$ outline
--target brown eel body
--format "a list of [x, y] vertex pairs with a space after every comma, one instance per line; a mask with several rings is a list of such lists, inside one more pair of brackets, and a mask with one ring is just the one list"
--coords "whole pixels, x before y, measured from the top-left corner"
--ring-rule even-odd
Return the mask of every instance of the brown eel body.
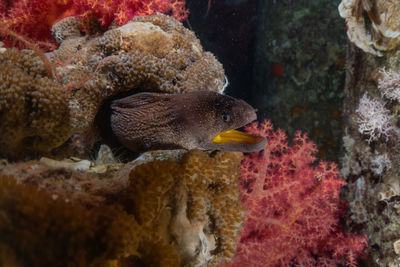
[[245, 102], [232, 97], [208, 91], [198, 91], [186, 94], [140, 93], [113, 101], [111, 105], [111, 129], [121, 144], [133, 151], [143, 151], [157, 149], [173, 149], [178, 148], [193, 149], [197, 148], [205, 150], [220, 150], [249, 152], [262, 150], [265, 146], [266, 139], [257, 136], [253, 136], [234, 130], [247, 124], [256, 119], [255, 110]]

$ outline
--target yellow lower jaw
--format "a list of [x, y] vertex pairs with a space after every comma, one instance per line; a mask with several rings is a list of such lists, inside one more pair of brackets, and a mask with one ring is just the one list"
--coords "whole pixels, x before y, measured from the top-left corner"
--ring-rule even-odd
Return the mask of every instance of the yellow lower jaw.
[[242, 143], [252, 144], [260, 142], [264, 138], [257, 136], [251, 135], [235, 130], [228, 130], [230, 131], [223, 132], [219, 134], [215, 137], [213, 138], [212, 142], [216, 144], [227, 143], [231, 142]]

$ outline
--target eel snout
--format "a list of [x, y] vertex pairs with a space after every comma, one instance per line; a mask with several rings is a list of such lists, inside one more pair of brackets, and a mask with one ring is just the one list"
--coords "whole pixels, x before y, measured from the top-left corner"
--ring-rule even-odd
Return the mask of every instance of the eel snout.
[[260, 151], [265, 148], [266, 143], [266, 139], [260, 136], [251, 135], [235, 129], [240, 128], [256, 120], [257, 119], [256, 110], [243, 100], [236, 100], [235, 104], [232, 108], [232, 114], [236, 114], [235, 115], [237, 121], [233, 128], [219, 133], [212, 139], [210, 146], [215, 149], [231, 151], [250, 152]]

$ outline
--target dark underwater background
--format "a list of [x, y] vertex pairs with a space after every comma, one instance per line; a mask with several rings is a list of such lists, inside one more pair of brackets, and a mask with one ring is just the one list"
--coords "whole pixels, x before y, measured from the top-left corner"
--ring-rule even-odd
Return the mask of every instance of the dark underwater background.
[[265, 118], [271, 119], [275, 126], [284, 129], [291, 137], [296, 130], [306, 131], [317, 144], [320, 150], [318, 156], [324, 159], [337, 160], [340, 152], [341, 136], [342, 109], [344, 94], [343, 90], [345, 77], [346, 51], [346, 38], [345, 23], [338, 13], [339, 0], [280, 0], [222, 0], [212, 1], [187, 0], [187, 6], [191, 13], [184, 24], [195, 32], [205, 49], [212, 52], [223, 65], [230, 83], [225, 92], [229, 95], [243, 99], [258, 109], [258, 117], [260, 121]]

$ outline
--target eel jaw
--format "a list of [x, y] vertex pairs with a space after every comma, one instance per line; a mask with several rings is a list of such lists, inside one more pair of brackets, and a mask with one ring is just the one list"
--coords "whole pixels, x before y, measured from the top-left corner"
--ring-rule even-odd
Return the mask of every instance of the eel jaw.
[[212, 139], [212, 143], [215, 148], [223, 150], [231, 151], [250, 152], [254, 152], [259, 151], [265, 148], [266, 142], [266, 138], [259, 136], [252, 135], [235, 130], [228, 130], [228, 131], [220, 133]]

